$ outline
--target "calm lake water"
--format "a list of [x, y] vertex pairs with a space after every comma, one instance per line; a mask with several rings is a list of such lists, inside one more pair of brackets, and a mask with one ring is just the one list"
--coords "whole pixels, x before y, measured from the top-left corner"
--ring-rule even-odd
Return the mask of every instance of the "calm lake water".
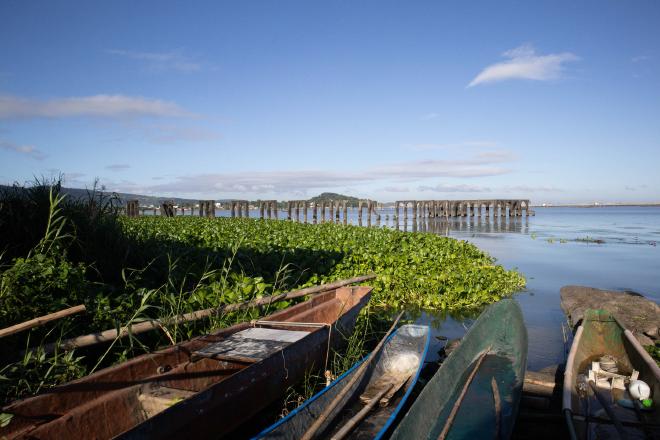
[[[537, 208], [535, 217], [493, 221], [457, 219], [414, 225], [409, 222], [405, 229], [426, 230], [471, 242], [486, 251], [507, 268], [519, 270], [527, 279], [527, 289], [515, 296], [523, 309], [529, 337], [528, 368], [534, 370], [562, 362], [565, 356], [561, 325], [566, 319], [560, 307], [559, 289], [570, 284], [617, 290], [622, 289], [636, 291], [655, 301], [660, 303], [660, 245], [660, 207], [608, 207], [604, 208]], [[423, 315], [418, 322], [431, 322], [434, 327], [434, 334], [452, 338], [461, 336], [472, 321]], [[600, 243], [576, 241], [587, 237], [604, 242]], [[439, 350], [443, 345], [438, 340], [434, 349]]]

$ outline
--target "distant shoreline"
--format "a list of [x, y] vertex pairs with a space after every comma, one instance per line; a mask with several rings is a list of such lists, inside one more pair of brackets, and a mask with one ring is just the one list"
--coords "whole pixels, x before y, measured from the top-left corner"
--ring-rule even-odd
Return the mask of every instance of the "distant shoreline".
[[532, 204], [531, 207], [535, 209], [538, 208], [598, 208], [621, 207], [660, 207], [660, 202], [656, 202], [654, 203], [613, 203], [591, 204], [569, 204], [535, 205]]

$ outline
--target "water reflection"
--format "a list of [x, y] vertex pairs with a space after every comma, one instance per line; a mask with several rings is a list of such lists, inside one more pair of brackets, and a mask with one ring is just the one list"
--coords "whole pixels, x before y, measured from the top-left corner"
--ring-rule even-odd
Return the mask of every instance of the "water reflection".
[[404, 223], [394, 219], [391, 226], [395, 229], [406, 232], [410, 231], [415, 232], [426, 232], [440, 235], [447, 236], [457, 233], [460, 235], [469, 234], [477, 235], [481, 234], [510, 233], [529, 234], [529, 219], [526, 217], [512, 217], [487, 219], [477, 218], [478, 219], [461, 217], [459, 218], [423, 218], [410, 220]]

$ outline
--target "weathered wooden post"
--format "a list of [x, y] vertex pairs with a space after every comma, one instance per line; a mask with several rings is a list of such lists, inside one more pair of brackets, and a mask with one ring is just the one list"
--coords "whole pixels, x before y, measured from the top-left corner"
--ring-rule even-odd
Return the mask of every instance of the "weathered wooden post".
[[133, 200], [128, 200], [126, 206], [126, 215], [129, 217], [137, 217], [139, 214], [139, 200], [135, 199], [131, 199]]
[[344, 224], [347, 224], [348, 218], [348, 208], [347, 201], [345, 200], [343, 201], [342, 202], [343, 216], [343, 220]]
[[362, 219], [363, 201], [361, 200], [359, 200], [357, 210], [358, 208], [358, 223], [360, 224], [362, 223]]
[[172, 202], [165, 202], [161, 203], [161, 216], [169, 217], [173, 217], [174, 215], [174, 207]]
[[292, 218], [292, 203], [291, 201], [287, 201], [287, 220], [291, 220]]
[[312, 210], [312, 220], [313, 224], [317, 224], [318, 220], [318, 202], [313, 202]]

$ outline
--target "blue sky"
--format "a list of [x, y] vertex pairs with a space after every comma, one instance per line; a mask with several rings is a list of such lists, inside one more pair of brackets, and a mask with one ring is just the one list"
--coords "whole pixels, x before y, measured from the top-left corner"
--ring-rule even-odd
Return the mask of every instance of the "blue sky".
[[0, 1], [0, 183], [22, 182], [63, 172], [68, 186], [86, 187], [97, 177], [109, 190], [185, 197], [293, 199], [334, 191], [378, 200], [525, 197], [537, 202], [660, 201], [660, 3], [656, 1], [438, 2], [193, 2], [7, 1]]

